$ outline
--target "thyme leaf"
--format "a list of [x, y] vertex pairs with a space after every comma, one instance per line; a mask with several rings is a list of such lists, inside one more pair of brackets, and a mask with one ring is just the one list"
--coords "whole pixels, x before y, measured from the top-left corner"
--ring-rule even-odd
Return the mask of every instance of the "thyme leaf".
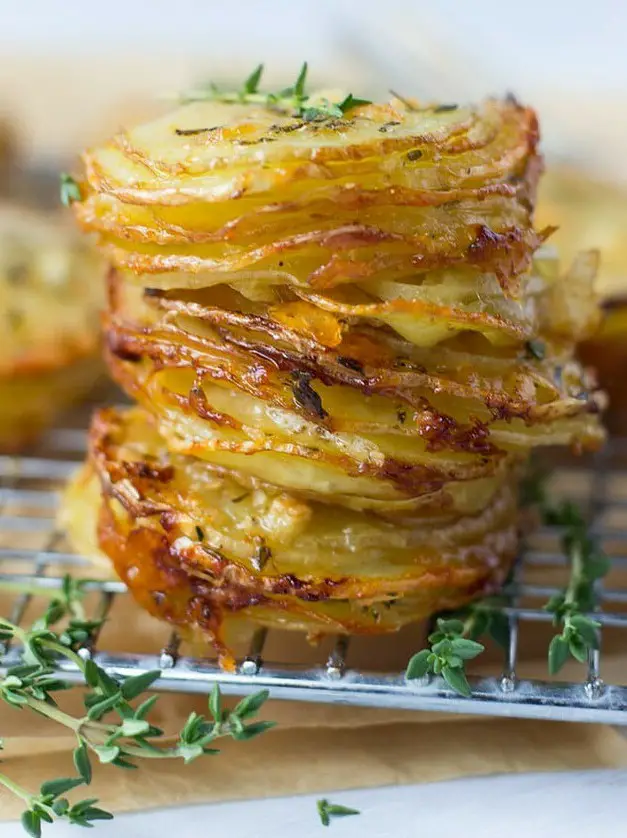
[[317, 802], [317, 809], [320, 820], [323, 826], [329, 827], [333, 817], [337, 817], [354, 816], [362, 813], [358, 810], [341, 805], [332, 803], [325, 799], [319, 799]]
[[[173, 744], [163, 744], [164, 732], [148, 718], [159, 696], [143, 697], [144, 692], [153, 687], [161, 673], [157, 670], [119, 679], [111, 676], [92, 659], [84, 660], [77, 652], [101, 623], [86, 618], [82, 602], [88, 580], [75, 580], [68, 576], [64, 579], [60, 595], [51, 600], [44, 615], [28, 629], [0, 617], [0, 638], [7, 646], [12, 642], [19, 644], [21, 651], [19, 663], [4, 670], [0, 675], [0, 700], [11, 706], [41, 714], [73, 732], [77, 741], [72, 758], [78, 776], [55, 778], [44, 782], [38, 791], [32, 791], [16, 783], [4, 773], [0, 773], [0, 785], [23, 800], [26, 807], [21, 819], [24, 830], [29, 836], [41, 836], [42, 824], [62, 821], [89, 828], [95, 821], [112, 819], [112, 813], [98, 807], [96, 798], [87, 798], [72, 804], [65, 795], [78, 787], [89, 785], [92, 779], [92, 759], [121, 768], [137, 768], [143, 759], [178, 759], [186, 763], [218, 752], [212, 745], [220, 738], [229, 737], [245, 741], [270, 729], [272, 722], [253, 721], [268, 698], [268, 690], [262, 690], [243, 699], [232, 709], [223, 708], [219, 685], [215, 686], [209, 698], [209, 716], [191, 712]], [[54, 693], [71, 687], [57, 676], [60, 658], [69, 661], [81, 671], [87, 691], [84, 697], [85, 713], [74, 715], [57, 706]], [[65, 620], [66, 627], [55, 627], [60, 620]]]
[[548, 652], [548, 666], [550, 674], [557, 675], [570, 656], [582, 663], [586, 663], [589, 652], [598, 649], [600, 623], [591, 616], [596, 604], [595, 583], [606, 575], [610, 568], [610, 560], [602, 551], [595, 537], [591, 534], [586, 521], [579, 508], [571, 502], [566, 501], [555, 507], [545, 505], [542, 510], [545, 524], [563, 528], [561, 543], [563, 551], [569, 562], [570, 574], [566, 587], [559, 593], [551, 597], [544, 607], [553, 617], [553, 624], [562, 631], [553, 637]]
[[465, 621], [455, 618], [440, 617], [436, 622], [436, 630], [428, 636], [428, 648], [420, 651], [411, 658], [406, 669], [406, 679], [411, 680], [422, 678], [429, 674], [441, 675], [449, 686], [456, 692], [465, 697], [470, 697], [471, 691], [465, 673], [465, 661], [473, 659], [482, 653], [485, 647], [480, 643], [467, 637], [472, 629], [472, 616]]
[[[349, 92], [340, 102], [334, 102], [327, 99], [317, 99], [308, 95], [306, 91], [308, 64], [304, 62], [293, 84], [277, 92], [261, 93], [259, 88], [265, 65], [259, 64], [246, 79], [239, 90], [235, 91], [220, 90], [215, 84], [211, 83], [202, 88], [185, 93], [179, 98], [183, 104], [200, 101], [218, 101], [224, 103], [242, 103], [259, 104], [291, 115], [302, 119], [304, 123], [342, 118], [355, 108], [371, 104], [370, 100], [358, 97]], [[176, 129], [177, 134], [201, 133], [207, 129], [194, 129], [190, 131]]]
[[[548, 502], [545, 484], [547, 473], [531, 470], [521, 485], [521, 506], [539, 506], [544, 524], [562, 528], [561, 545], [569, 564], [569, 580], [564, 589], [550, 598], [543, 608], [553, 615], [553, 624], [562, 630], [553, 637], [548, 648], [548, 668], [551, 675], [557, 674], [570, 657], [582, 663], [586, 662], [590, 653], [598, 648], [600, 623], [591, 616], [596, 604], [595, 584], [608, 573], [611, 563], [592, 533], [580, 509], [569, 500], [553, 506]], [[450, 687], [463, 696], [471, 695], [464, 669], [464, 662], [480, 654], [484, 647], [477, 640], [487, 634], [506, 650], [509, 643], [509, 621], [503, 606], [507, 604], [507, 597], [491, 597], [469, 604], [465, 609], [436, 620], [437, 630], [429, 635], [427, 647], [413, 655], [407, 666], [405, 676], [410, 682], [433, 674], [442, 676]], [[465, 645], [470, 641], [475, 641], [475, 645]]]
[[264, 64], [259, 64], [245, 81], [242, 88], [243, 95], [257, 94], [259, 85], [264, 68]]
[[61, 173], [60, 178], [60, 197], [61, 203], [68, 208], [73, 202], [79, 202], [82, 200], [82, 196], [80, 188], [76, 180], [70, 175], [66, 173]]
[[292, 371], [292, 376], [293, 382], [291, 386], [293, 396], [296, 403], [305, 412], [316, 418], [321, 419], [326, 418], [328, 414], [323, 406], [321, 397], [312, 387], [310, 382], [313, 377], [311, 373], [300, 370]]

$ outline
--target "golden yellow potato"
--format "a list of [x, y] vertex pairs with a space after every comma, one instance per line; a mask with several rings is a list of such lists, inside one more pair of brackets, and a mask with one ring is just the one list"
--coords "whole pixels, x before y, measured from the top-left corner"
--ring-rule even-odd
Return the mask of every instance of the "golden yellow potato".
[[299, 628], [312, 632], [386, 633], [437, 609], [454, 607], [501, 582], [516, 548], [516, 509], [511, 477], [479, 514], [445, 522], [438, 518], [390, 520], [296, 497], [256, 481], [247, 491], [226, 474], [209, 471], [201, 461], [171, 453], [139, 408], [124, 413], [112, 409], [96, 413], [91, 429], [89, 462], [69, 487], [63, 519], [78, 547], [93, 553], [97, 542], [141, 605], [169, 622], [206, 633], [227, 662], [230, 656], [228, 636], [232, 623], [244, 619], [271, 626]]
[[107, 362], [115, 379], [140, 406], [129, 413], [101, 412], [92, 426], [88, 464], [67, 495], [66, 515], [75, 544], [107, 556], [142, 607], [184, 629], [202, 632], [216, 646], [225, 665], [232, 664], [230, 637], [246, 622], [312, 632], [373, 633], [394, 630], [435, 610], [455, 607], [501, 583], [516, 552], [517, 483], [529, 453], [539, 446], [599, 447], [605, 436], [598, 417], [605, 399], [575, 355], [576, 344], [594, 334], [600, 319], [594, 284], [598, 254], [584, 250], [565, 271], [546, 243], [554, 229], [534, 227], [536, 188], [542, 166], [535, 113], [511, 99], [471, 107], [425, 106], [395, 98], [389, 104], [330, 105], [323, 95], [303, 102], [248, 94], [211, 102], [211, 92], [159, 119], [126, 131], [86, 154], [73, 208], [80, 226], [95, 233], [111, 264], [104, 324]]
[[0, 208], [0, 309], [3, 326], [0, 336], [0, 449], [16, 451], [32, 440], [64, 410], [87, 393], [103, 370], [97, 356], [100, 343], [100, 308], [104, 297], [101, 286], [102, 266], [96, 254], [59, 220], [7, 204]]

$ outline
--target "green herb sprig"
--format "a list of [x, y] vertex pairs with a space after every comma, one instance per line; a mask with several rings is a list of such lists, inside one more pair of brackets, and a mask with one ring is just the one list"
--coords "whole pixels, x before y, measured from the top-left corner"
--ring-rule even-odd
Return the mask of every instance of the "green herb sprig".
[[406, 671], [406, 679], [411, 680], [420, 679], [428, 674], [441, 675], [449, 686], [460, 695], [468, 697], [472, 694], [465, 672], [465, 662], [474, 658], [481, 654], [485, 648], [482, 644], [466, 636], [468, 629], [463, 620], [438, 618], [436, 631], [428, 636], [428, 648], [421, 650], [410, 659]]
[[600, 622], [589, 616], [596, 606], [595, 584], [610, 571], [611, 562], [592, 533], [581, 510], [570, 500], [553, 506], [549, 500], [546, 486], [548, 475], [544, 470], [531, 470], [521, 487], [522, 504], [539, 508], [543, 524], [562, 528], [561, 547], [569, 563], [569, 580], [564, 589], [550, 598], [544, 607], [553, 617], [554, 626], [561, 628], [561, 632], [553, 637], [548, 647], [548, 668], [550, 674], [557, 674], [571, 656], [580, 663], [585, 663], [590, 652], [598, 649]]
[[300, 118], [305, 122], [320, 121], [336, 118], [341, 119], [351, 110], [359, 106], [371, 104], [371, 100], [355, 97], [351, 92], [339, 102], [333, 102], [327, 99], [315, 99], [306, 94], [306, 83], [308, 71], [308, 63], [304, 62], [294, 83], [290, 86], [277, 92], [265, 93], [258, 91], [264, 69], [263, 63], [257, 66], [237, 91], [223, 91], [214, 84], [195, 90], [188, 91], [179, 98], [183, 104], [201, 101], [217, 101], [227, 103], [255, 103]]
[[465, 663], [480, 655], [485, 648], [478, 638], [489, 636], [499, 645], [506, 649], [509, 644], [510, 631], [508, 619], [502, 608], [508, 603], [505, 596], [491, 596], [471, 603], [463, 609], [444, 615], [436, 620], [436, 630], [428, 636], [428, 647], [418, 652], [410, 659], [405, 673], [408, 680], [416, 680], [431, 674], [440, 675], [453, 690], [464, 697], [469, 697], [471, 693], [465, 670]]
[[531, 359], [542, 360], [546, 357], [546, 344], [541, 339], [530, 339], [525, 344], [525, 356]]
[[570, 656], [582, 663], [586, 663], [589, 652], [598, 649], [598, 630], [601, 624], [588, 615], [595, 609], [595, 583], [607, 574], [611, 566], [609, 558], [604, 554], [596, 540], [591, 534], [581, 511], [571, 502], [565, 502], [556, 507], [544, 506], [543, 519], [546, 524], [565, 528], [560, 542], [570, 565], [570, 577], [567, 585], [563, 591], [551, 597], [544, 607], [553, 617], [554, 626], [561, 628], [561, 632], [552, 638], [548, 651], [548, 665], [550, 674], [558, 674]]
[[61, 203], [68, 208], [72, 203], [82, 201], [82, 196], [80, 187], [76, 180], [70, 175], [66, 173], [60, 173], [60, 197]]
[[338, 817], [354, 816], [362, 813], [358, 810], [341, 805], [332, 803], [325, 799], [319, 799], [317, 802], [317, 811], [322, 825], [326, 827], [330, 826], [331, 820]]
[[[575, 504], [567, 501], [552, 507], [548, 501], [545, 485], [547, 474], [534, 471], [521, 483], [521, 505], [539, 507], [544, 524], [563, 528], [561, 546], [570, 566], [569, 580], [563, 591], [551, 597], [544, 607], [553, 617], [554, 625], [561, 628], [561, 632], [553, 637], [548, 647], [548, 668], [550, 674], [557, 674], [570, 656], [584, 664], [591, 651], [598, 649], [598, 631], [601, 624], [589, 616], [595, 606], [595, 583], [608, 573], [611, 563], [591, 533], [582, 512]], [[503, 608], [507, 603], [507, 597], [491, 597], [471, 604], [461, 611], [446, 615], [436, 621], [437, 630], [428, 636], [428, 647], [415, 654], [408, 663], [406, 674], [407, 680], [416, 680], [430, 674], [441, 675], [452, 689], [467, 698], [471, 693], [465, 671], [465, 661], [478, 656], [485, 649], [477, 640], [487, 634], [505, 649], [509, 643], [509, 623]], [[468, 647], [466, 640], [474, 641], [476, 645]]]
[[[162, 674], [157, 670], [122, 679], [114, 678], [89, 658], [83, 659], [77, 650], [101, 622], [86, 620], [81, 600], [86, 585], [66, 577], [60, 596], [51, 601], [43, 617], [27, 630], [0, 617], [0, 639], [6, 646], [13, 641], [21, 646], [20, 663], [9, 668], [0, 679], [0, 699], [20, 710], [28, 709], [57, 723], [72, 731], [76, 739], [73, 757], [77, 777], [48, 780], [35, 792], [30, 792], [0, 772], [0, 784], [23, 800], [26, 805], [21, 824], [29, 835], [39, 838], [43, 824], [61, 820], [86, 827], [98, 820], [111, 818], [112, 814], [96, 806], [97, 799], [90, 798], [71, 804], [65, 795], [77, 787], [90, 784], [92, 777], [92, 760], [126, 769], [135, 769], [143, 759], [180, 759], [186, 764], [202, 756], [216, 754], [214, 743], [225, 736], [244, 742], [274, 727], [272, 722], [254, 720], [268, 697], [267, 689], [247, 696], [230, 709], [224, 708], [219, 685], [214, 687], [208, 699], [208, 716], [192, 712], [172, 745], [164, 745], [160, 740], [165, 733], [147, 718], [159, 698], [155, 695], [143, 697]], [[72, 662], [81, 672], [88, 689], [84, 696], [85, 713], [78, 716], [69, 714], [57, 704], [56, 694], [72, 686], [58, 677], [58, 664], [63, 659]], [[56, 631], [51, 627], [65, 617], [66, 629]]]

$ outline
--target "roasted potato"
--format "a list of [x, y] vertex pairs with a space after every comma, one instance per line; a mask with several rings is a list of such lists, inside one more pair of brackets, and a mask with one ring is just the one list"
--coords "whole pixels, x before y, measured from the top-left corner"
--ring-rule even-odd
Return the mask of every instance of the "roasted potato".
[[604, 399], [574, 354], [576, 344], [596, 331], [600, 315], [593, 287], [597, 255], [586, 251], [565, 271], [545, 244], [553, 228], [536, 229], [532, 220], [541, 165], [535, 113], [512, 100], [487, 102], [476, 108], [427, 106], [395, 99], [384, 105], [360, 104], [332, 117], [293, 112], [272, 101], [196, 102], [86, 152], [74, 214], [110, 260], [105, 355], [113, 376], [140, 407], [127, 414], [104, 412], [93, 421], [88, 464], [68, 494], [66, 518], [77, 545], [107, 556], [139, 602], [157, 616], [206, 634], [229, 663], [231, 629], [242, 620], [314, 632], [388, 632], [438, 609], [455, 607], [501, 583], [516, 552], [517, 487], [521, 470], [534, 447], [552, 445], [594, 449], [604, 441], [599, 415]]
[[103, 264], [87, 243], [77, 240], [73, 230], [55, 218], [7, 204], [0, 208], [0, 310], [4, 323], [0, 340], [0, 450], [18, 450], [31, 441], [64, 410], [87, 393], [103, 370], [99, 356], [100, 310], [104, 297], [102, 289]]

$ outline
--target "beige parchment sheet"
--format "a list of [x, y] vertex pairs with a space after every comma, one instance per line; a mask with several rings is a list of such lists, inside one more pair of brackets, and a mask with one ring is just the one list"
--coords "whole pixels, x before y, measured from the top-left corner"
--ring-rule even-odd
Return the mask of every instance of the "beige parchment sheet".
[[[221, 739], [221, 754], [184, 766], [182, 761], [145, 761], [136, 773], [96, 764], [89, 796], [97, 797], [113, 812], [197, 802], [275, 796], [404, 783], [428, 782], [465, 776], [536, 771], [627, 767], [627, 738], [613, 728], [597, 725], [505, 719], [269, 701], [259, 717], [277, 721], [277, 728], [247, 743]], [[58, 726], [27, 712], [0, 705], [0, 736], [5, 740], [0, 770], [28, 788], [36, 789], [44, 779], [75, 774], [70, 756], [75, 740]], [[165, 644], [170, 629], [140, 611], [128, 597], [117, 597], [98, 645], [108, 651], [155, 652]], [[399, 672], [423, 642], [424, 626], [413, 626], [396, 636], [353, 640], [349, 649], [348, 666]], [[552, 632], [550, 624], [536, 624], [521, 629], [519, 677], [546, 678], [546, 648]], [[266, 660], [324, 662], [330, 646], [312, 647], [301, 636], [271, 633], [263, 655]], [[154, 722], [173, 734], [179, 730], [190, 711], [207, 712], [205, 696], [163, 694], [154, 710]], [[602, 676], [608, 683], [627, 684], [627, 633], [614, 628], [603, 632]], [[538, 567], [527, 572], [523, 581], [543, 585], [564, 583], [562, 572]], [[499, 674], [503, 656], [493, 648], [478, 659], [474, 672]], [[0, 820], [16, 817], [22, 808], [20, 802], [0, 788]], [[586, 668], [571, 661], [559, 677], [583, 682]], [[42, 533], [21, 534], [20, 545], [40, 549]], [[616, 588], [626, 584], [625, 573], [613, 570], [606, 586]], [[8, 614], [12, 594], [0, 594], [0, 613]], [[35, 599], [23, 620], [33, 620], [43, 604]], [[77, 713], [81, 713], [80, 691], [66, 695]], [[609, 552], [622, 550], [621, 543], [605, 543]]]

